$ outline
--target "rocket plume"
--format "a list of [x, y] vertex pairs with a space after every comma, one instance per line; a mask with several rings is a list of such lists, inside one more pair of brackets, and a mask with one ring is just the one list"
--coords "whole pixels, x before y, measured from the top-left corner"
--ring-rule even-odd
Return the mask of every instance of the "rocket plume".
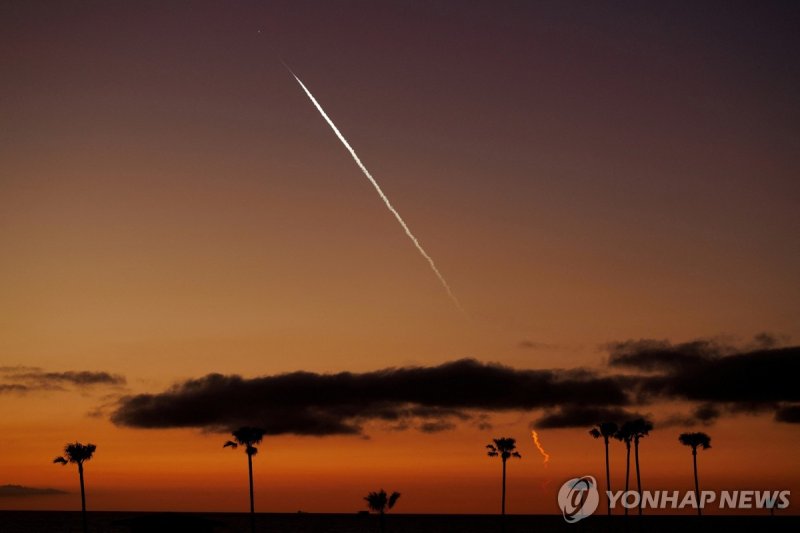
[[550, 455], [545, 451], [539, 439], [539, 437], [536, 431], [532, 431], [532, 437], [535, 445], [540, 453], [543, 457], [543, 465], [546, 467], [548, 464], [550, 459]]
[[284, 65], [290, 73], [295, 79], [325, 120], [348, 151], [359, 168], [373, 186], [388, 209], [394, 216], [416, 248], [426, 261], [444, 288], [448, 296], [459, 310], [466, 315], [465, 311], [451, 289], [444, 277], [438, 269], [431, 256], [427, 253], [398, 212], [393, 206], [379, 185], [361, 161], [354, 150], [308, 89], [294, 72], [284, 63]]

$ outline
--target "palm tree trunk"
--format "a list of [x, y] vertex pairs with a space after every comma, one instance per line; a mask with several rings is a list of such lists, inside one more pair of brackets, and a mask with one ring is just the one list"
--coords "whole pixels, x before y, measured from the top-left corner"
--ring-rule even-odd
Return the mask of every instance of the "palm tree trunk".
[[85, 490], [83, 464], [79, 462], [78, 466], [80, 482], [81, 495], [82, 513], [82, 520], [83, 532], [86, 533], [88, 532], [88, 528], [86, 512]]
[[252, 460], [252, 455], [248, 453], [249, 486], [250, 498], [250, 510], [251, 532], [255, 533], [254, 499], [253, 477]]
[[700, 498], [698, 477], [697, 468], [697, 463], [696, 456], [697, 458], [696, 448], [693, 448], [692, 452], [693, 456], [694, 481], [695, 483], [695, 493], [697, 501], [697, 506], [698, 516], [702, 516], [702, 510], [700, 506]]
[[[626, 494], [629, 489], [630, 462], [631, 450], [631, 445], [629, 439], [626, 442], [626, 468], [625, 489]], [[625, 517], [628, 515], [628, 507], [626, 506], [624, 510]]]
[[642, 513], [642, 493], [640, 472], [639, 457], [639, 439], [635, 437], [634, 441], [635, 455], [635, 462], [637, 482], [637, 490], [639, 497], [638, 513], [641, 517]]
[[505, 510], [506, 488], [506, 461], [507, 460], [503, 459], [502, 464], [502, 485], [501, 508], [501, 515], [505, 516]]
[[379, 513], [379, 529], [381, 533], [384, 533], [385, 529], [385, 513], [382, 509]]
[[[611, 492], [610, 481], [610, 477], [609, 454], [609, 439], [607, 436], [604, 438], [605, 448], [605, 454], [606, 472], [607, 488], [607, 492]], [[611, 516], [610, 499], [607, 495], [607, 511], [609, 516]]]

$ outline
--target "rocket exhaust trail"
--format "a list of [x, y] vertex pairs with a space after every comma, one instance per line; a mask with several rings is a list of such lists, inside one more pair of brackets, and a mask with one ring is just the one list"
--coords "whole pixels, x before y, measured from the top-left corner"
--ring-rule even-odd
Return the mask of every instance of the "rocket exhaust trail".
[[543, 465], [546, 467], [548, 464], [550, 459], [550, 455], [545, 451], [539, 439], [538, 433], [536, 431], [532, 431], [531, 434], [535, 445], [540, 453], [543, 457]]
[[437, 267], [431, 256], [427, 253], [398, 212], [393, 206], [379, 185], [361, 161], [354, 150], [308, 89], [294, 72], [282, 60], [282, 62], [289, 72], [295, 79], [325, 120], [348, 151], [359, 168], [373, 186], [388, 209], [394, 216], [416, 248], [426, 261], [444, 288], [447, 294], [459, 311], [465, 315], [467, 314], [459, 301], [452, 291], [449, 285]]

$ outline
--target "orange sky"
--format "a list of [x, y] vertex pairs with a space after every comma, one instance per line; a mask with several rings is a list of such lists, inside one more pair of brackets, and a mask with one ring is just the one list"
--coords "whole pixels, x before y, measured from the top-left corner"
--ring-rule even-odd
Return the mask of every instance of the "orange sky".
[[[0, 393], [0, 484], [62, 488], [69, 495], [0, 499], [0, 509], [75, 509], [76, 469], [49, 464], [65, 443], [77, 439], [99, 445], [86, 473], [90, 509], [246, 510], [245, 454], [220, 448], [227, 436], [192, 430], [125, 429], [89, 412], [114, 400], [106, 394], [159, 392], [177, 381], [216, 372], [251, 377], [291, 371], [356, 372], [406, 365], [431, 366], [467, 356], [525, 369], [601, 367], [607, 355], [599, 346], [614, 340], [721, 338], [736, 345], [765, 330], [795, 341], [800, 338], [800, 267], [797, 103], [796, 10], [751, 6], [723, 14], [685, 6], [601, 12], [564, 7], [410, 2], [321, 5], [298, 2], [225, 6], [207, 2], [175, 7], [11, 3], [0, 7], [4, 94], [0, 107], [0, 365], [114, 372], [126, 376], [126, 388]], [[498, 510], [500, 463], [484, 456], [491, 437], [516, 436], [524, 459], [509, 465], [509, 511], [558, 513], [553, 497], [569, 476], [603, 473], [602, 446], [582, 429], [540, 430], [552, 464], [545, 470], [529, 436], [529, 424], [540, 412], [497, 414], [492, 431], [465, 425], [433, 435], [368, 426], [369, 438], [268, 436], [256, 461], [256, 503], [262, 511], [354, 511], [369, 489], [399, 490], [401, 512], [493, 512]], [[800, 489], [797, 424], [777, 424], [767, 416], [740, 415], [708, 427], [715, 447], [700, 456], [701, 482], [708, 488]], [[363, 176], [276, 58], [277, 47], [343, 131], [438, 265], [471, 317], [462, 317]], [[680, 427], [657, 429], [643, 444], [642, 468], [648, 487], [691, 488], [691, 455], [676, 442]], [[617, 445], [612, 459], [621, 465], [623, 446]]]
[[[508, 510], [515, 513], [558, 513], [554, 497], [562, 482], [576, 475], [590, 474], [603, 480], [603, 445], [582, 429], [539, 430], [540, 437], [552, 460], [546, 469], [525, 430], [527, 417], [505, 416], [493, 432], [465, 429], [429, 435], [409, 432], [374, 431], [368, 440], [355, 437], [268, 437], [254, 461], [257, 508], [277, 512], [351, 512], [359, 509], [365, 491], [382, 487], [403, 493], [401, 512], [496, 513], [499, 499], [500, 461], [484, 456], [483, 445], [499, 434], [517, 436], [523, 459], [509, 463]], [[4, 509], [73, 509], [78, 501], [76, 468], [49, 464], [51, 457], [59, 452], [57, 444], [90, 433], [99, 450], [86, 468], [89, 508], [111, 510], [247, 510], [247, 470], [245, 454], [221, 448], [227, 436], [203, 434], [190, 430], [134, 430], [109, 427], [106, 422], [80, 421], [80, 432], [64, 426], [74, 422], [65, 407], [62, 427], [51, 417], [10, 424], [2, 439], [3, 446], [15, 450], [12, 461], [3, 460], [4, 478], [27, 485], [57, 487], [71, 494], [3, 500]], [[797, 478], [800, 462], [793, 452], [797, 428], [756, 419], [739, 419], [719, 423], [707, 431], [712, 435], [712, 449], [700, 453], [698, 460], [702, 488], [710, 490], [800, 490]], [[680, 427], [656, 430], [641, 446], [641, 465], [644, 489], [690, 490], [692, 486], [691, 451], [677, 442]], [[621, 490], [624, 484], [624, 445], [612, 443], [612, 489]], [[55, 427], [42, 432], [42, 421]]]

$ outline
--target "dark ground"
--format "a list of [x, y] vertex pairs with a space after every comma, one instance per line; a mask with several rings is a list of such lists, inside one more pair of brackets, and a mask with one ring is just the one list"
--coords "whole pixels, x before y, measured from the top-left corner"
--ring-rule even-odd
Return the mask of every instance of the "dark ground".
[[[733, 533], [739, 531], [756, 532], [800, 532], [800, 516], [707, 516], [700, 518], [689, 516], [674, 516], [616, 517], [592, 516], [576, 524], [568, 524], [559, 516], [512, 516], [505, 519], [505, 533], [536, 533], [559, 532], [586, 533], [703, 533], [721, 531]], [[217, 533], [249, 532], [249, 515], [233, 513], [147, 513], [125, 512], [91, 512], [89, 516], [90, 533], [164, 532]], [[257, 531], [267, 533], [378, 533], [377, 517], [352, 514], [310, 514], [257, 514], [256, 519]], [[499, 516], [479, 515], [408, 515], [398, 514], [387, 516], [386, 533], [502, 533]], [[68, 533], [81, 531], [80, 513], [53, 511], [42, 512], [26, 511], [0, 511], [0, 533]]]

